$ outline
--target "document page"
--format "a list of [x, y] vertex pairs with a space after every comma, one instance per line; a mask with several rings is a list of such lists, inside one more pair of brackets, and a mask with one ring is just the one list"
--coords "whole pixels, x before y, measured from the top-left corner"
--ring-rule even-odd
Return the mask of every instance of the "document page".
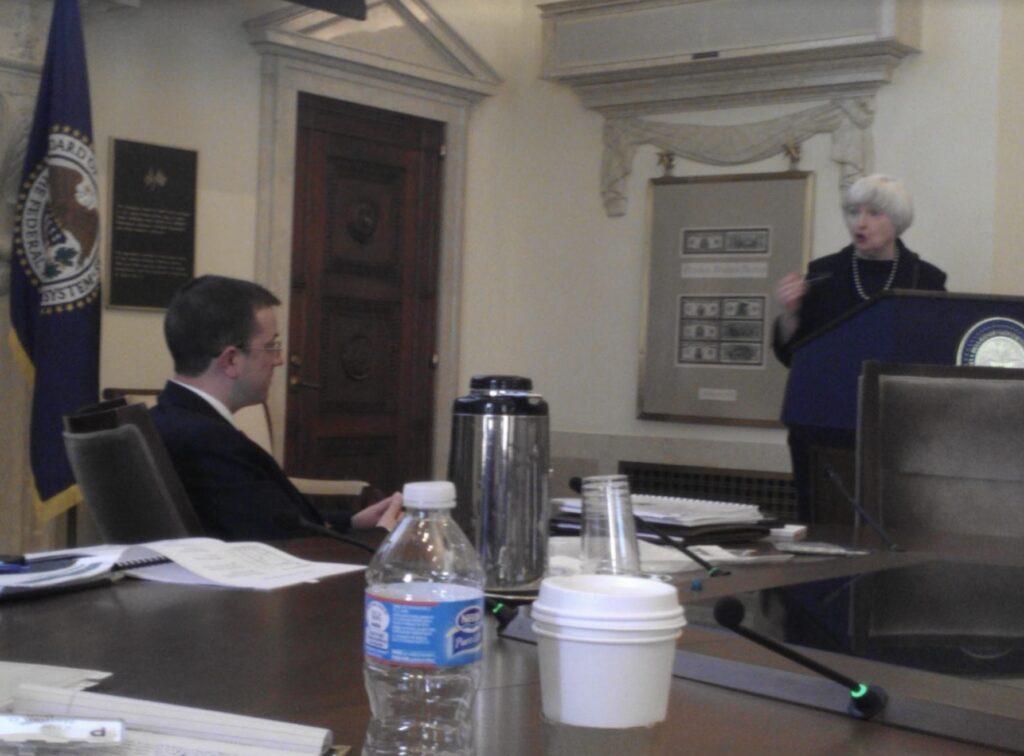
[[[365, 569], [365, 565], [307, 561], [265, 544], [254, 542], [227, 543], [213, 538], [182, 538], [129, 546], [121, 545], [102, 545], [28, 555], [32, 571], [0, 575], [0, 598], [6, 593], [24, 593], [60, 585], [69, 585], [127, 575], [140, 579], [179, 584], [210, 585], [267, 590], [308, 582], [315, 582], [321, 578]], [[171, 560], [162, 564], [150, 565], [146, 562]]]
[[0, 710], [7, 710], [13, 701], [14, 692], [21, 684], [33, 684], [57, 688], [67, 688], [79, 690], [92, 686], [111, 675], [109, 672], [47, 665], [0, 661]]
[[308, 582], [314, 582], [323, 577], [366, 569], [364, 565], [312, 562], [298, 558], [263, 543], [251, 542], [227, 543], [214, 539], [191, 538], [162, 541], [130, 547], [121, 556], [120, 563], [128, 563], [157, 555], [170, 559], [172, 563], [130, 570], [127, 574], [133, 577], [162, 582], [217, 585], [267, 590]]

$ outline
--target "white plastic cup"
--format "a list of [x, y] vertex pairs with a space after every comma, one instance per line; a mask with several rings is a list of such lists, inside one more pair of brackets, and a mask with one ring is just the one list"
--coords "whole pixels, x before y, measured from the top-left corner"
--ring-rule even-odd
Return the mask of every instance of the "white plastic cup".
[[581, 727], [602, 728], [632, 728], [652, 725], [666, 719], [676, 642], [686, 621], [674, 586], [634, 576], [587, 574], [546, 578], [541, 584], [539, 597], [530, 610], [538, 645], [543, 715], [550, 721]]
[[642, 573], [628, 477], [624, 475], [587, 476], [582, 482], [582, 531], [581, 535], [582, 573], [637, 575]]

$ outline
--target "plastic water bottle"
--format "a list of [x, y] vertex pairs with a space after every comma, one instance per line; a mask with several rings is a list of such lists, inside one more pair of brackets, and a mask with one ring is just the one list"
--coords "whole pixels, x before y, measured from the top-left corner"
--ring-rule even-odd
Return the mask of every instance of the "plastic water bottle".
[[455, 503], [455, 487], [449, 482], [407, 483], [403, 492], [406, 514], [379, 549], [367, 569], [364, 632], [364, 677], [372, 713], [363, 752], [365, 756], [433, 754], [468, 755], [473, 751], [472, 703], [479, 680], [483, 643], [483, 571], [475, 549], [450, 515]]

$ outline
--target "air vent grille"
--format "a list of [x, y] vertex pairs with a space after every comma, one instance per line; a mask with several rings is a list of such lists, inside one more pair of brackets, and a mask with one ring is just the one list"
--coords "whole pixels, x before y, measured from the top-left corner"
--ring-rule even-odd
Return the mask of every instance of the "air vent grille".
[[668, 465], [623, 461], [619, 465], [619, 473], [629, 476], [631, 489], [635, 493], [696, 498], [758, 505], [766, 516], [792, 521], [796, 520], [796, 495], [791, 476], [787, 474], [776, 474], [758, 471]]

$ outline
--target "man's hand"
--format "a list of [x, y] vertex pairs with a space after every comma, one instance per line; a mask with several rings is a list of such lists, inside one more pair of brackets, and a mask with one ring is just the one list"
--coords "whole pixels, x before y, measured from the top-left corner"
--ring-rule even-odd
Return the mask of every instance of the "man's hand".
[[389, 531], [393, 530], [402, 515], [402, 508], [403, 502], [401, 493], [397, 492], [390, 496], [364, 508], [352, 516], [351, 525], [354, 530], [364, 530], [381, 527]]

